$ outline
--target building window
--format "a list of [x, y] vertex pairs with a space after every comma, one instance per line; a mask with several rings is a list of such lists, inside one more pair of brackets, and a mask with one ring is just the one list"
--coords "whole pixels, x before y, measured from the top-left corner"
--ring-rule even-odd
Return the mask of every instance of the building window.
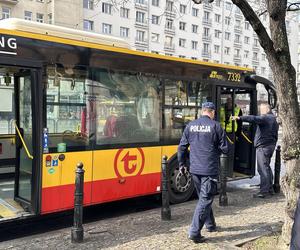
[[169, 29], [173, 29], [173, 20], [171, 19], [166, 19], [166, 28]]
[[102, 33], [105, 34], [111, 34], [112, 32], [112, 25], [111, 24], [103, 23], [102, 26]]
[[220, 46], [218, 45], [214, 45], [214, 53], [219, 54], [220, 52]]
[[215, 30], [215, 38], [220, 38], [222, 32], [219, 30]]
[[184, 22], [179, 22], [179, 29], [185, 31], [186, 29], [186, 23]]
[[157, 6], [158, 8], [159, 4], [159, 0], [152, 0], [152, 4], [153, 6]]
[[159, 23], [159, 16], [153, 15], [152, 16], [152, 24], [154, 24], [158, 25]]
[[234, 42], [236, 43], [240, 43], [241, 42], [240, 39], [240, 35], [239, 34], [235, 34], [235, 37]]
[[245, 30], [249, 30], [250, 26], [249, 22], [247, 21], [245, 21]]
[[198, 33], [198, 25], [192, 24], [192, 33]]
[[185, 47], [186, 45], [186, 39], [180, 38], [179, 41], [179, 47]]
[[112, 12], [112, 4], [106, 3], [102, 3], [102, 13], [110, 14], [111, 16]]
[[129, 18], [129, 9], [127, 8], [121, 7], [120, 10], [120, 17], [125, 18]]
[[254, 46], [259, 46], [259, 44], [258, 39], [254, 38]]
[[143, 31], [137, 30], [136, 33], [136, 41], [143, 42], [145, 42], [145, 32]]
[[11, 9], [7, 7], [2, 7], [2, 19], [5, 19], [10, 18], [11, 13]]
[[230, 40], [230, 32], [225, 32], [225, 40]]
[[198, 9], [194, 8], [192, 8], [192, 16], [197, 17], [198, 17], [199, 11]]
[[94, 25], [93, 21], [88, 20], [84, 20], [83, 25], [84, 30], [89, 31], [93, 31], [94, 29]]
[[221, 21], [221, 15], [219, 14], [215, 14], [215, 22], [220, 23]]
[[51, 24], [52, 24], [52, 20], [53, 22], [52, 17], [52, 13], [49, 13], [48, 16], [48, 23]]
[[151, 41], [157, 43], [159, 43], [159, 34], [155, 33], [152, 33], [151, 36]]
[[244, 42], [245, 44], [249, 44], [250, 38], [250, 37], [245, 36], [244, 38]]
[[180, 4], [180, 13], [182, 14], [186, 14], [186, 5]]
[[249, 51], [245, 50], [244, 53], [244, 58], [248, 58], [249, 56]]
[[44, 3], [44, 0], [36, 0], [36, 2]]
[[265, 61], [266, 59], [266, 54], [262, 54], [262, 61]]
[[166, 36], [165, 39], [165, 46], [170, 47], [172, 47], [173, 43], [173, 37], [169, 36]]
[[204, 37], [208, 37], [210, 32], [210, 29], [206, 27], [204, 27], [203, 30], [203, 35]]
[[145, 1], [143, 0], [135, 0], [136, 3], [141, 4], [145, 4]]
[[203, 43], [203, 52], [207, 54], [208, 52], [209, 54], [209, 44], [207, 43]]
[[221, 0], [215, 0], [215, 3], [217, 7], [220, 7], [220, 4]]
[[230, 25], [231, 19], [231, 18], [226, 16], [225, 19], [225, 25]]
[[261, 67], [261, 75], [265, 75], [266, 73], [266, 68], [265, 67]]
[[129, 28], [125, 27], [120, 27], [120, 37], [127, 38], [129, 37]]
[[210, 14], [208, 11], [204, 11], [203, 19], [207, 21], [209, 20]]
[[143, 23], [145, 23], [145, 13], [144, 12], [136, 11], [136, 22]]
[[258, 53], [257, 52], [253, 52], [253, 60], [258, 60]]
[[197, 60], [197, 57], [191, 57], [192, 60]]
[[83, 0], [83, 7], [87, 9], [93, 10], [94, 8], [94, 0]]
[[229, 55], [230, 53], [230, 47], [225, 47], [224, 52], [225, 55]]
[[173, 12], [173, 2], [171, 1], [166, 1], [166, 10], [172, 12]]
[[195, 41], [190, 42], [192, 43], [192, 48], [193, 50], [197, 50], [198, 48], [198, 43], [199, 42]]
[[231, 11], [232, 7], [232, 3], [228, 2], [225, 2], [225, 9]]
[[32, 19], [32, 12], [28, 11], [24, 11], [24, 19], [27, 20], [31, 21]]
[[240, 57], [240, 49], [235, 49], [234, 52], [234, 56], [236, 57]]
[[44, 22], [44, 15], [40, 13], [37, 13], [36, 16], [36, 21], [42, 23]]

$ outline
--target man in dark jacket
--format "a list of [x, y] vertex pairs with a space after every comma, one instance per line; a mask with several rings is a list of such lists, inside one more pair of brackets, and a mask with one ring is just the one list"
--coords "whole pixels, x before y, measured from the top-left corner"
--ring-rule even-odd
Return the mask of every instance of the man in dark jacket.
[[271, 158], [275, 149], [278, 137], [278, 124], [274, 115], [271, 111], [269, 104], [261, 104], [260, 109], [260, 116], [249, 115], [247, 116], [235, 116], [231, 118], [234, 120], [239, 120], [247, 122], [254, 123], [258, 125], [256, 131], [254, 141], [254, 146], [256, 149], [257, 163], [258, 171], [260, 175], [260, 192], [254, 195], [255, 198], [264, 198], [270, 194], [274, 194], [273, 185], [273, 174], [270, 165]]
[[295, 213], [294, 218], [294, 222], [292, 230], [291, 241], [290, 246], [290, 250], [299, 250], [300, 248], [300, 196], [298, 199], [298, 204]]
[[193, 121], [188, 124], [183, 133], [178, 149], [178, 160], [181, 171], [186, 171], [186, 164], [188, 147], [190, 146], [190, 170], [199, 199], [197, 204], [189, 231], [189, 239], [196, 243], [200, 243], [204, 240], [201, 234], [201, 230], [205, 223], [207, 230], [211, 232], [216, 230], [216, 225], [212, 209], [212, 205], [213, 199], [217, 191], [217, 182], [219, 171], [219, 157], [221, 153], [228, 153], [228, 147], [226, 135], [219, 122], [214, 120], [215, 112], [215, 105], [211, 102], [202, 103], [202, 116], [198, 119]]

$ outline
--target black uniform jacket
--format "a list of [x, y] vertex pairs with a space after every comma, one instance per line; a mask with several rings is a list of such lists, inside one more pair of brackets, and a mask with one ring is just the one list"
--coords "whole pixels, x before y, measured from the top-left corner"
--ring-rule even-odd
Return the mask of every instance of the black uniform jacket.
[[188, 147], [190, 146], [190, 173], [194, 174], [203, 175], [219, 175], [219, 157], [221, 153], [228, 153], [228, 145], [226, 135], [219, 122], [212, 120], [207, 116], [203, 116], [198, 119], [191, 122], [187, 125], [183, 133], [180, 143], [178, 147], [178, 157], [179, 165], [181, 166], [186, 164], [187, 154]]

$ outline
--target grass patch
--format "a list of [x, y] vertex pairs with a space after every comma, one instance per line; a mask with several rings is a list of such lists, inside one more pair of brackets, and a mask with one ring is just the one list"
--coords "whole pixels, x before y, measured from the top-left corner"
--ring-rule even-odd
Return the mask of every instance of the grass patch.
[[280, 243], [280, 235], [279, 233], [275, 233], [277, 234], [268, 235], [247, 243], [242, 246], [241, 248], [247, 250], [285, 250], [289, 249], [285, 247]]

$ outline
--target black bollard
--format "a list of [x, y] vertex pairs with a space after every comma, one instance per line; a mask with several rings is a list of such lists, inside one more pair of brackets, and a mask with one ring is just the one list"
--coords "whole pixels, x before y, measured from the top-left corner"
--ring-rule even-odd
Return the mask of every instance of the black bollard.
[[81, 162], [77, 164], [77, 168], [75, 172], [76, 173], [75, 182], [75, 188], [74, 209], [74, 223], [71, 232], [71, 242], [76, 243], [84, 242], [83, 241], [83, 235], [84, 233], [82, 225], [83, 209], [83, 196], [84, 178], [84, 174], [83, 165]]
[[281, 147], [282, 146], [278, 145], [276, 151], [275, 161], [274, 170], [274, 183], [273, 188], [275, 193], [279, 193], [280, 191], [280, 179], [281, 163], [281, 155], [280, 157], [281, 151]]
[[164, 155], [162, 158], [162, 179], [161, 183], [162, 195], [162, 203], [161, 216], [161, 220], [171, 220], [171, 212], [169, 204], [169, 198], [168, 185], [168, 181], [169, 173], [167, 165], [168, 165], [167, 158], [168, 160], [167, 156]]
[[226, 191], [227, 185], [227, 178], [228, 160], [228, 156], [225, 154], [221, 154], [220, 159], [220, 187], [219, 204], [221, 206], [228, 206], [228, 199]]

